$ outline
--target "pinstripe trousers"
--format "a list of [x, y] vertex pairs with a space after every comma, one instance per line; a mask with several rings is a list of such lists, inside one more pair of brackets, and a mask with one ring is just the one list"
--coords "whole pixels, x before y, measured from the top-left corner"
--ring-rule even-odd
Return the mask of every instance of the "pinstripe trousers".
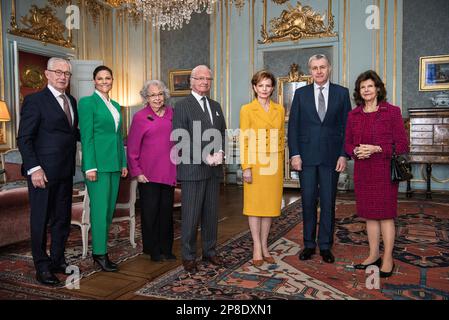
[[182, 191], [181, 195], [182, 209], [182, 233], [181, 237], [182, 245], [182, 256], [183, 260], [196, 260], [196, 251], [197, 229], [200, 222], [201, 228], [202, 252], [203, 257], [208, 257], [215, 256], [215, 249], [217, 240], [218, 218], [218, 200], [220, 181], [218, 177], [212, 177], [208, 179], [197, 181], [181, 181], [181, 185]]

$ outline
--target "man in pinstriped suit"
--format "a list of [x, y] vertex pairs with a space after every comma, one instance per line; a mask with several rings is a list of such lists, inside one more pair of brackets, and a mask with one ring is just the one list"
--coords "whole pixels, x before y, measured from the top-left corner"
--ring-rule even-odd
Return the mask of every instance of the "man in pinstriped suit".
[[197, 271], [196, 256], [196, 249], [197, 227], [200, 222], [201, 228], [202, 252], [203, 260], [214, 265], [221, 265], [222, 261], [217, 255], [215, 250], [217, 237], [218, 221], [218, 201], [220, 181], [223, 176], [222, 164], [224, 157], [225, 130], [226, 126], [220, 104], [206, 96], [210, 90], [212, 78], [210, 69], [204, 65], [199, 65], [192, 70], [191, 77], [191, 94], [184, 99], [175, 104], [173, 120], [173, 128], [172, 139], [176, 141], [178, 150], [177, 180], [181, 183], [182, 193], [181, 199], [182, 205], [182, 233], [181, 237], [183, 265], [187, 272], [193, 272]]

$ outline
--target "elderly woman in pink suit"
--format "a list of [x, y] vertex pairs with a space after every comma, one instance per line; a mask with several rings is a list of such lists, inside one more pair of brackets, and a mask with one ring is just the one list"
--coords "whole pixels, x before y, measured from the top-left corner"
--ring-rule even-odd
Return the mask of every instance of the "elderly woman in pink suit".
[[[354, 160], [354, 182], [357, 212], [358, 216], [365, 218], [369, 245], [369, 256], [362, 262], [353, 267], [364, 270], [371, 265], [380, 266], [380, 277], [388, 277], [392, 275], [394, 268], [393, 253], [395, 234], [395, 226], [394, 219], [397, 215], [397, 205], [398, 183], [391, 182], [390, 175], [390, 163], [394, 145], [396, 154], [403, 154], [408, 152], [409, 148], [400, 108], [386, 102], [386, 92], [384, 84], [376, 72], [369, 70], [359, 75], [355, 84], [354, 97], [357, 107], [349, 113], [346, 129], [345, 142], [345, 150]], [[381, 259], [379, 250], [380, 240], [382, 234], [384, 249], [383, 259]]]
[[176, 256], [172, 253], [173, 241], [173, 212], [174, 190], [176, 183], [176, 167], [169, 157], [173, 144], [170, 140], [170, 136], [172, 129], [173, 108], [164, 103], [169, 97], [168, 90], [163, 82], [156, 80], [148, 80], [144, 85], [140, 93], [146, 103], [144, 108], [134, 115], [130, 128], [127, 143], [127, 155], [129, 171], [132, 177], [137, 177], [140, 199], [143, 252], [150, 255], [152, 261], [175, 260]]

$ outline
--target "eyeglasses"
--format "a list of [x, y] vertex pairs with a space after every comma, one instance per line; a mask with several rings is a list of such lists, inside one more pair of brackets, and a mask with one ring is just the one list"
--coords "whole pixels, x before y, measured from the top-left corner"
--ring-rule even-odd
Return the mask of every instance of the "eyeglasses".
[[63, 75], [68, 78], [69, 77], [73, 74], [72, 73], [67, 71], [65, 72], [64, 72], [60, 70], [48, 70], [47, 68], [47, 71], [49, 71], [53, 72], [59, 77]]
[[164, 93], [163, 92], [159, 92], [159, 93], [148, 95], [146, 96], [147, 100], [149, 98], [156, 98], [160, 96], [164, 96]]
[[213, 79], [214, 78], [206, 77], [190, 77], [193, 79], [200, 81], [212, 81]]

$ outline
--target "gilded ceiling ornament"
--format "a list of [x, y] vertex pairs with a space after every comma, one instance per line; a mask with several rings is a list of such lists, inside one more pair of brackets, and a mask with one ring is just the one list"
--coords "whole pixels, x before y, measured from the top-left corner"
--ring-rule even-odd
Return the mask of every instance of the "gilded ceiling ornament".
[[60, 7], [64, 5], [65, 4], [70, 4], [71, 0], [48, 0], [49, 4], [50, 4], [56, 7]]
[[272, 0], [274, 3], [278, 4], [282, 4], [288, 1], [289, 0]]
[[296, 7], [293, 7], [288, 3], [288, 10], [283, 10], [279, 18], [270, 19], [270, 35], [265, 29], [263, 25], [261, 31], [262, 40], [258, 40], [259, 44], [265, 44], [274, 42], [291, 41], [295, 41], [301, 39], [327, 37], [337, 36], [333, 31], [334, 25], [333, 15], [328, 17], [328, 27], [325, 26], [325, 15], [321, 15], [309, 6], [302, 6], [300, 2], [298, 2]]
[[40, 66], [34, 65], [25, 65], [22, 72], [22, 85], [29, 88], [38, 89], [42, 88], [45, 84], [46, 80], [44, 76], [44, 71]]
[[101, 5], [95, 0], [85, 0], [85, 9], [86, 13], [89, 13], [92, 18], [94, 25], [95, 27], [97, 23], [101, 13], [102, 5]]
[[[214, 5], [220, 0], [83, 0], [47, 0], [50, 4], [56, 7], [60, 7], [66, 4], [77, 3], [77, 5], [84, 8], [86, 14], [92, 18], [94, 25], [98, 23], [102, 8], [110, 9], [114, 9], [116, 15], [122, 17], [126, 14], [133, 22], [135, 27], [145, 19], [151, 22], [154, 26], [164, 30], [177, 29], [182, 28], [183, 24], [189, 22], [193, 12], [203, 12], [212, 13]], [[246, 0], [226, 0], [236, 7], [240, 14], [245, 5]], [[280, 2], [286, 0], [276, 0]]]
[[49, 43], [70, 48], [72, 47], [71, 40], [63, 38], [66, 30], [65, 26], [56, 16], [56, 11], [47, 5], [43, 8], [39, 8], [35, 5], [32, 5], [27, 16], [22, 16], [20, 21], [26, 28], [19, 28], [16, 23], [15, 17], [11, 17], [11, 20], [9, 33], [16, 35], [41, 41], [44, 43]]

